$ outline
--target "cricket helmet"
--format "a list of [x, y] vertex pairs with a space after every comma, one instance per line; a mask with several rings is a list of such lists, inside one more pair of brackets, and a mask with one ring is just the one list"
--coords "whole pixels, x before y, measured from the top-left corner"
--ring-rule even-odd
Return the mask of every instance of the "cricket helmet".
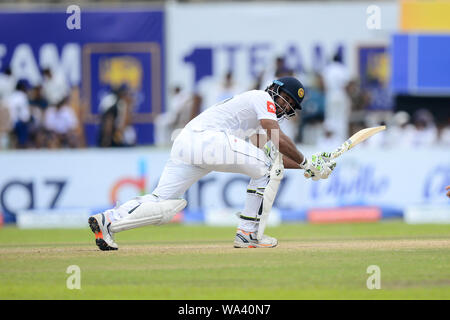
[[[289, 118], [295, 115], [295, 109], [302, 110], [301, 104], [303, 100], [305, 93], [304, 87], [300, 81], [294, 77], [283, 77], [273, 81], [266, 90], [272, 97], [275, 102], [275, 97], [277, 96], [281, 98], [280, 92], [284, 92], [288, 95], [293, 99], [295, 103], [293, 106], [291, 104], [291, 110], [284, 110], [282, 114], [276, 116], [280, 118], [283, 117]], [[277, 105], [278, 109], [281, 107]]]

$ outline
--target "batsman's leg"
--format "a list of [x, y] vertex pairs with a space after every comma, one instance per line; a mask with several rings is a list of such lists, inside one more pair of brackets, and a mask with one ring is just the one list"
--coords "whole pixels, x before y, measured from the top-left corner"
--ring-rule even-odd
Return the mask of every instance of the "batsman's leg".
[[174, 217], [174, 215], [184, 209], [187, 203], [182, 197], [186, 190], [194, 183], [210, 171], [182, 162], [176, 159], [169, 159], [164, 169], [156, 189], [150, 194], [132, 199], [117, 207], [96, 215], [89, 218], [89, 224], [96, 237], [96, 244], [102, 250], [117, 250], [118, 246], [114, 241], [114, 233], [150, 225], [159, 225], [167, 223]]
[[278, 243], [276, 239], [268, 236], [264, 234], [265, 229], [268, 217], [270, 213], [281, 181], [283, 177], [283, 173], [284, 169], [282, 159], [282, 154], [278, 152], [273, 144], [269, 141], [264, 148], [267, 156], [272, 162], [267, 174], [260, 178], [251, 180], [247, 190], [247, 197], [245, 207], [240, 217], [240, 221], [236, 235], [234, 246], [238, 248], [246, 247], [250, 248], [259, 247], [275, 247]]
[[269, 173], [269, 181], [264, 191], [264, 195], [261, 214], [259, 214], [260, 218], [258, 229], [258, 240], [262, 239], [267, 222], [268, 217], [271, 211], [273, 203], [277, 194], [280, 183], [283, 177], [284, 167], [283, 168], [282, 154], [277, 151], [272, 167]]
[[[274, 144], [270, 141], [261, 149], [250, 143], [238, 137], [224, 132], [205, 131], [197, 134], [195, 146], [200, 149], [193, 152], [195, 155], [202, 154], [201, 160], [198, 165], [206, 170], [213, 171], [240, 173], [252, 177], [249, 187], [249, 192], [255, 191], [253, 194], [248, 193], [246, 207], [241, 218], [242, 222], [238, 228], [235, 239], [235, 247], [273, 247], [277, 245], [277, 239], [264, 235], [265, 222], [269, 214], [278, 189], [279, 183], [282, 178], [283, 170], [282, 161], [280, 167], [281, 155], [275, 162], [278, 152]], [[262, 217], [263, 227], [261, 228], [258, 237], [258, 222]], [[245, 223], [253, 223], [253, 227], [249, 227]], [[254, 221], [244, 220], [247, 218], [254, 219]], [[256, 218], [258, 211], [260, 216]]]
[[278, 243], [277, 239], [263, 234], [258, 238], [259, 233], [258, 229], [259, 227], [265, 200], [265, 191], [270, 182], [269, 176], [268, 174], [258, 179], [251, 179], [247, 189], [247, 195], [244, 210], [239, 215], [239, 224], [236, 233], [234, 244], [234, 248], [266, 248], [275, 247]]
[[210, 171], [183, 162], [176, 159], [169, 159], [164, 169], [158, 184], [153, 193], [142, 197], [138, 197], [127, 202], [117, 209], [118, 213], [122, 213], [121, 218], [111, 222], [111, 231], [115, 233], [147, 225], [159, 225], [167, 223], [172, 219], [174, 215], [184, 209], [187, 203], [182, 197], [186, 190], [194, 183]]
[[92, 231], [95, 235], [95, 241], [100, 250], [105, 251], [114, 250], [118, 250], [118, 245], [115, 243], [114, 236], [110, 229], [111, 221], [107, 217], [106, 212], [89, 217], [88, 222], [90, 227]]
[[158, 202], [150, 201], [144, 201], [137, 205], [134, 211], [122, 219], [112, 222], [111, 227], [111, 231], [114, 233], [132, 229], [149, 225], [159, 225], [167, 223], [179, 212], [185, 208], [187, 203], [185, 199], [177, 199], [173, 200], [163, 200]]

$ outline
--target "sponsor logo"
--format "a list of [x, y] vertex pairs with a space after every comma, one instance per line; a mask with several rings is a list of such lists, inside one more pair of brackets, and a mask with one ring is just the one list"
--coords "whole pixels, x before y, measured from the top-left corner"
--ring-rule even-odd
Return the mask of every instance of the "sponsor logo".
[[271, 113], [276, 113], [275, 106], [273, 102], [269, 101], [267, 101], [267, 111]]
[[145, 158], [141, 158], [138, 163], [139, 169], [139, 177], [123, 177], [113, 184], [112, 188], [110, 189], [110, 193], [109, 198], [111, 204], [115, 204], [119, 199], [119, 193], [122, 188], [131, 187], [135, 187], [139, 192], [141, 196], [147, 194], [146, 187], [147, 165]]
[[450, 166], [444, 164], [440, 164], [431, 168], [426, 176], [423, 186], [423, 195], [424, 199], [431, 200], [439, 202], [446, 202], [448, 201], [446, 197], [442, 197], [445, 195], [445, 187], [450, 184]]
[[342, 201], [345, 199], [363, 199], [367, 197], [375, 197], [384, 195], [389, 188], [392, 180], [387, 176], [383, 175], [378, 172], [376, 167], [369, 165], [360, 165], [356, 164], [347, 164], [336, 168], [326, 183], [321, 184], [317, 183], [313, 184], [311, 190], [311, 195], [313, 199], [319, 199], [325, 197], [333, 197]]
[[143, 72], [141, 62], [136, 58], [132, 56], [127, 56], [106, 57], [102, 57], [100, 60], [100, 73], [99, 77], [102, 84], [104, 85], [109, 84], [113, 88], [117, 88], [124, 83], [134, 91], [141, 90], [142, 84]]

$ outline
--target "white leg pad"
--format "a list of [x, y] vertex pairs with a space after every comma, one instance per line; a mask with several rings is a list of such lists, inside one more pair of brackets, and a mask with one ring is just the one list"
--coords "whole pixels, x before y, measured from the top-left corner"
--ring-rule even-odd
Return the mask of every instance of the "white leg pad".
[[115, 233], [140, 227], [150, 225], [161, 225], [169, 222], [175, 215], [186, 207], [187, 203], [185, 199], [178, 199], [174, 200], [165, 200], [157, 202], [149, 201], [141, 203], [132, 213], [120, 220], [111, 223], [110, 230]]
[[282, 153], [278, 152], [271, 168], [269, 172], [270, 177], [267, 185], [265, 188], [263, 198], [263, 206], [258, 227], [257, 239], [260, 240], [262, 239], [267, 222], [268, 217], [270, 213], [276, 196], [279, 188], [280, 183], [283, 177], [284, 172], [284, 168], [282, 158]]

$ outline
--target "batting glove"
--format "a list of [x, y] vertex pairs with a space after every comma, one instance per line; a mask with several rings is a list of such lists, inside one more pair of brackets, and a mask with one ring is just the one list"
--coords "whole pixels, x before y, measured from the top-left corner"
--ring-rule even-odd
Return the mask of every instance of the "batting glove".
[[327, 179], [336, 166], [336, 163], [330, 159], [331, 155], [332, 154], [325, 152], [315, 154], [311, 157], [311, 161], [306, 160], [301, 166], [305, 170], [304, 175], [306, 179], [311, 178], [315, 181], [322, 179]]

